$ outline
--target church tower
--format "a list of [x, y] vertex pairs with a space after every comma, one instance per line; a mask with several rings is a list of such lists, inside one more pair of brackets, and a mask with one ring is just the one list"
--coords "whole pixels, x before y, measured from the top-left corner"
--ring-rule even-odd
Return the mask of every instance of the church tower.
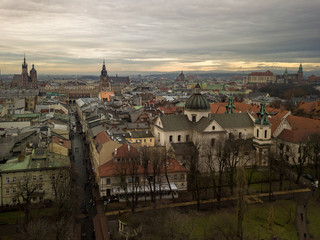
[[233, 97], [231, 96], [228, 100], [228, 104], [226, 105], [226, 109], [225, 113], [229, 113], [230, 115], [230, 113], [234, 113], [235, 106], [233, 102]]
[[257, 113], [257, 118], [254, 124], [254, 135], [253, 144], [256, 149], [256, 155], [258, 160], [258, 164], [261, 165], [267, 165], [268, 163], [268, 156], [272, 142], [271, 144], [271, 127], [270, 123], [268, 119], [269, 114], [266, 110], [265, 107], [265, 103], [263, 100], [260, 105], [261, 106], [258, 112]]
[[24, 61], [22, 65], [22, 69], [21, 82], [20, 87], [24, 89], [27, 89], [28, 87], [28, 82], [29, 78], [28, 73], [28, 64], [27, 66], [25, 55], [24, 57]]
[[298, 80], [303, 80], [303, 71], [302, 64], [300, 64], [298, 72], [297, 71], [298, 76]]
[[32, 66], [32, 70], [31, 68], [30, 73], [31, 83], [30, 81], [31, 86], [28, 86], [33, 89], [37, 89], [38, 87], [37, 76], [37, 72], [34, 67], [34, 63]]
[[111, 91], [111, 88], [108, 75], [107, 72], [105, 64], [105, 62], [103, 59], [103, 64], [101, 72], [99, 86], [99, 90], [100, 92], [104, 92]]

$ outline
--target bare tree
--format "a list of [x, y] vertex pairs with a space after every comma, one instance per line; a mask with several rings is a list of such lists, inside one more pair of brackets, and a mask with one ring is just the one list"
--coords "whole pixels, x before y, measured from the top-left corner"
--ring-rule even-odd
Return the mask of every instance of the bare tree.
[[26, 220], [27, 223], [29, 221], [29, 217], [31, 204], [32, 199], [33, 199], [39, 196], [39, 192], [37, 191], [41, 185], [40, 183], [31, 179], [31, 175], [27, 175], [27, 176], [17, 179], [17, 181], [15, 185], [16, 189], [15, 198], [17, 199], [18, 203], [21, 203], [21, 199], [23, 204]]
[[307, 143], [309, 151], [308, 150], [309, 155], [309, 159], [312, 160], [313, 164], [314, 164], [315, 176], [316, 179], [319, 179], [319, 167], [320, 149], [320, 134], [316, 133], [318, 134], [312, 134], [308, 139], [308, 143]]
[[219, 141], [217, 144], [215, 153], [215, 157], [217, 166], [218, 176], [218, 181], [216, 194], [217, 196], [218, 209], [220, 209], [220, 202], [222, 195], [223, 174], [223, 173], [226, 167], [226, 150], [223, 141]]
[[244, 203], [245, 185], [245, 175], [244, 168], [239, 168], [237, 171], [237, 181], [238, 185], [237, 208], [237, 235], [240, 240], [244, 239], [243, 238], [243, 227], [244, 209]]
[[307, 161], [309, 153], [308, 154], [309, 148], [309, 146], [305, 143], [299, 143], [298, 147], [298, 151], [297, 153], [293, 147], [289, 147], [288, 152], [289, 156], [292, 161], [294, 165], [294, 169], [295, 169], [297, 175], [296, 180], [296, 184], [298, 184], [302, 175], [303, 171], [303, 168]]

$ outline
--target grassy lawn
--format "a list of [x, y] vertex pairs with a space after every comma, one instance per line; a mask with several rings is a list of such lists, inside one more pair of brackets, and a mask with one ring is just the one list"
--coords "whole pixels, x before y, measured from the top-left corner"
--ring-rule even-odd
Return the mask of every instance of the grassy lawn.
[[315, 198], [311, 198], [308, 202], [307, 209], [307, 218], [309, 222], [308, 226], [310, 234], [312, 234], [314, 239], [320, 239], [320, 213], [320, 201]]
[[[279, 237], [282, 239], [288, 239], [293, 240], [297, 239], [297, 232], [295, 224], [295, 216], [296, 204], [294, 201], [285, 200], [272, 203], [266, 203], [258, 205], [250, 205], [246, 207], [243, 224], [244, 236], [251, 240], [258, 239], [270, 239], [273, 231], [273, 237]], [[190, 226], [194, 229], [191, 235], [192, 239], [210, 239], [215, 233], [211, 231], [213, 228], [217, 232], [221, 231], [234, 232], [236, 231], [237, 221], [236, 223], [237, 216], [235, 210], [222, 210], [212, 214], [197, 213], [195, 218], [191, 218]], [[268, 219], [274, 219], [269, 221], [272, 223], [269, 231], [269, 223]], [[273, 217], [269, 217], [272, 211], [273, 213]]]
[[[249, 191], [253, 193], [268, 192], [269, 190], [269, 184], [268, 182], [264, 182], [262, 183], [256, 183], [250, 184]], [[300, 186], [296, 184], [289, 180], [283, 180], [282, 189], [283, 191], [286, 190], [298, 189], [302, 187], [298, 187]], [[273, 183], [272, 181], [272, 191], [274, 192], [279, 191], [280, 187], [280, 185], [278, 181], [274, 181]]]
[[19, 222], [23, 221], [24, 215], [25, 215], [24, 212], [20, 211], [15, 211], [13, 212], [8, 212], [0, 213], [0, 223], [15, 224]]

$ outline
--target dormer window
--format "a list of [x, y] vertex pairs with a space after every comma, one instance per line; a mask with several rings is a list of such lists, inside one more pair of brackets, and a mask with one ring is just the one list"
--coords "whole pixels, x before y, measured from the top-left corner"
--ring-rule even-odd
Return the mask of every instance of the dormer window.
[[213, 130], [215, 130], [215, 126], [213, 124], [212, 129]]

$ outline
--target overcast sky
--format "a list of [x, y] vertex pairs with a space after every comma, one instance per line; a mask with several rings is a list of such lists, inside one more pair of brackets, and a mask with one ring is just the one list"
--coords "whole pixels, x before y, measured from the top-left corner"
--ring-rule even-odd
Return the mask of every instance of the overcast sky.
[[98, 75], [101, 69], [102, 59], [106, 60], [107, 70], [114, 73], [124, 71], [189, 71], [198, 70], [205, 71], [222, 70], [245, 71], [250, 70], [283, 69], [287, 66], [290, 71], [297, 71], [299, 64], [303, 64], [304, 70], [320, 69], [320, 0], [314, 0], [277, 0], [161, 0], [5, 0], [0, 0], [0, 68], [3, 73], [20, 73], [24, 52], [30, 68], [33, 63], [39, 74], [47, 73], [94, 74]]

